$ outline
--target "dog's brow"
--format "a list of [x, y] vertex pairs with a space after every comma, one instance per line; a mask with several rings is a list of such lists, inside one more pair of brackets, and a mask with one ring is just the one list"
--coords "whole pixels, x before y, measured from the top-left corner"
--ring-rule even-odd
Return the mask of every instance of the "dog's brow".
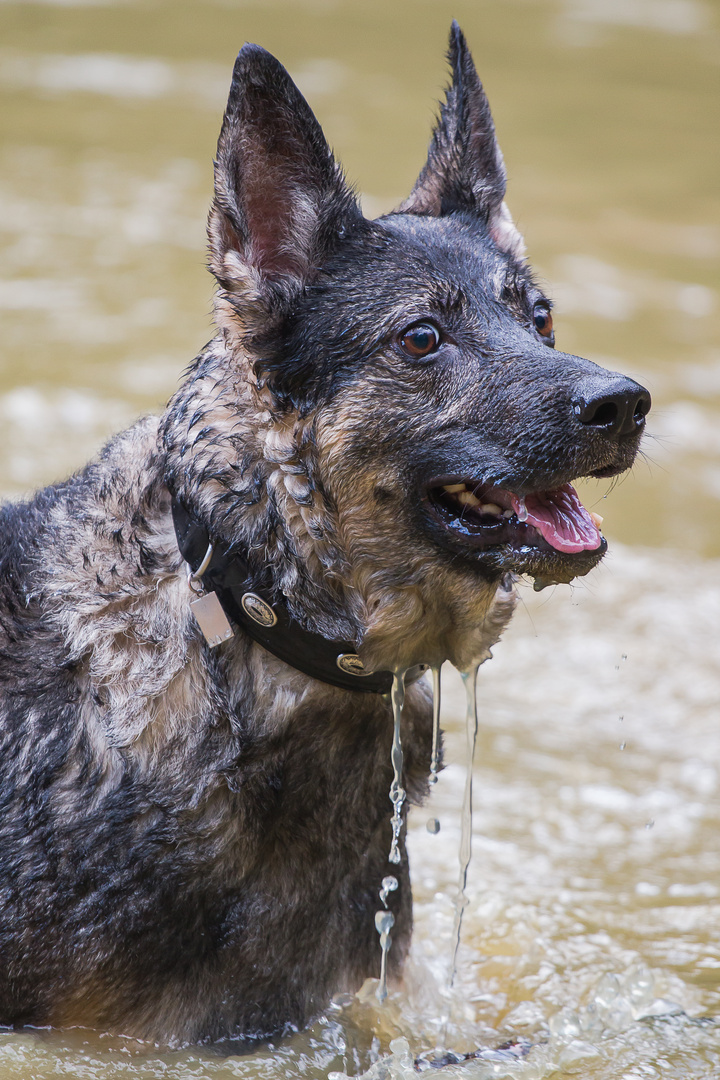
[[467, 297], [462, 287], [456, 284], [447, 284], [438, 288], [429, 298], [431, 304], [435, 307], [443, 314], [450, 316], [459, 314], [467, 304]]

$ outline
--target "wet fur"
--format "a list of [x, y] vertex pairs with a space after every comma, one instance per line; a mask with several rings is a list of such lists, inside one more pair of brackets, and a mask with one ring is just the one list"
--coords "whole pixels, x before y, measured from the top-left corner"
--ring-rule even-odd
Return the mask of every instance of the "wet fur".
[[[331, 638], [351, 638], [370, 667], [396, 668], [448, 658], [461, 668], [484, 657], [513, 610], [505, 567], [440, 549], [421, 517], [417, 480], [431, 464], [484, 462], [489, 476], [551, 482], [595, 468], [606, 450], [566, 436], [567, 389], [600, 369], [553, 353], [528, 330], [527, 313], [539, 293], [522, 258], [522, 243], [504, 204], [504, 171], [485, 97], [458, 29], [451, 41], [453, 80], [419, 184], [398, 213], [376, 222], [365, 221], [308, 107], [278, 62], [252, 45], [239, 56], [218, 150], [215, 197], [209, 223], [211, 267], [218, 281], [217, 334], [196, 360], [162, 418], [141, 420], [76, 476], [2, 512], [0, 582], [0, 835], [0, 1023], [88, 1026], [168, 1043], [268, 1036], [308, 1022], [338, 991], [354, 989], [380, 969], [374, 917], [389, 847], [391, 719], [387, 700], [319, 684], [275, 659], [239, 631], [230, 642], [210, 651], [190, 615], [188, 583], [171, 524], [170, 494], [180, 495], [213, 536], [250, 551], [257, 572], [302, 624]], [[424, 682], [409, 687], [403, 716], [404, 780], [411, 803], [425, 795], [430, 755], [430, 703]], [[398, 330], [430, 312], [454, 327], [463, 355], [444, 370], [403, 362], [394, 340]], [[411, 894], [405, 849], [391, 903], [396, 922], [390, 959], [392, 975], [399, 974], [411, 931]], [[488, 328], [497, 324], [494, 360], [488, 365]], [[519, 405], [517, 383], [529, 384]]]

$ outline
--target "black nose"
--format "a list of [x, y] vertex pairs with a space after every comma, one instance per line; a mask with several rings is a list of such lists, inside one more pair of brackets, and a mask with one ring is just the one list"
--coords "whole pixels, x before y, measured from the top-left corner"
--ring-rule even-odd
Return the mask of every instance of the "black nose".
[[574, 412], [581, 423], [614, 437], [620, 437], [639, 433], [645, 425], [645, 418], [651, 407], [651, 397], [647, 390], [632, 380], [620, 377], [608, 383], [607, 379], [601, 386], [583, 387], [583, 391], [572, 402]]

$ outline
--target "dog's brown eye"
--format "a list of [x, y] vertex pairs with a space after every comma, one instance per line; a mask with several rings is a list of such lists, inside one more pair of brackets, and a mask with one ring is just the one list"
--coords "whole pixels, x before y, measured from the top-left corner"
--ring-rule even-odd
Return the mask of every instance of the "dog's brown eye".
[[553, 322], [551, 313], [547, 308], [536, 306], [534, 310], [533, 318], [534, 326], [538, 333], [550, 343], [554, 343]]
[[437, 349], [440, 343], [440, 334], [436, 327], [429, 323], [420, 323], [406, 329], [399, 337], [399, 343], [408, 356], [414, 359], [424, 358]]

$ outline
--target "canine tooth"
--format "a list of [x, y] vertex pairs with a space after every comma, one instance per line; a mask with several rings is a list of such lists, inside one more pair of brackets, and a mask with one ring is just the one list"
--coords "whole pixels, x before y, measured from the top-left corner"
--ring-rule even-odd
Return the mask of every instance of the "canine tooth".
[[472, 507], [476, 507], [480, 505], [480, 501], [471, 491], [464, 490], [458, 494], [458, 500], [464, 505]]
[[450, 485], [445, 485], [444, 488], [445, 491], [451, 494], [456, 494], [466, 490], [466, 484], [452, 484]]
[[511, 518], [512, 517], [514, 512], [511, 510], [507, 509], [502, 512], [502, 516], [507, 519]]
[[481, 511], [486, 514], [491, 514], [497, 516], [501, 515], [501, 507], [496, 504], [491, 503], [481, 504]]
[[592, 520], [599, 529], [602, 524], [604, 520], [602, 516], [592, 511], [589, 511], [589, 515]]

